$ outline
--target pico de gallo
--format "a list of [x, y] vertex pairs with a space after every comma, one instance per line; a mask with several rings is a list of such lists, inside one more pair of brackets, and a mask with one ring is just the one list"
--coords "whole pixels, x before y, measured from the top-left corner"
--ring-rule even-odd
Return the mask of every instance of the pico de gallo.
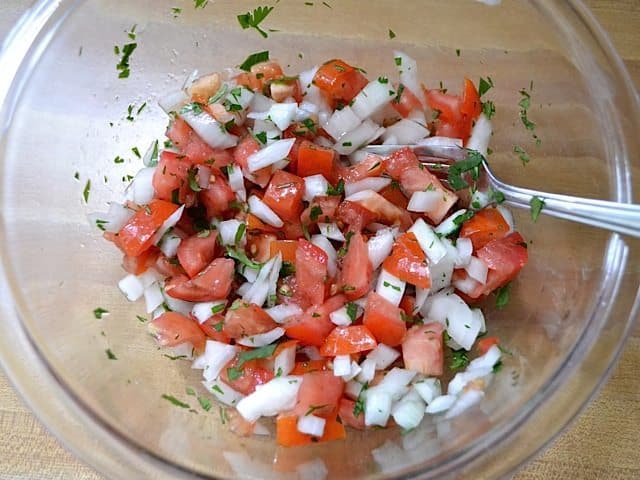
[[193, 357], [193, 368], [202, 371], [204, 389], [234, 412], [236, 430], [244, 434], [264, 433], [261, 417], [275, 417], [276, 442], [286, 447], [345, 438], [346, 430], [397, 425], [406, 430], [417, 427], [425, 415], [455, 416], [480, 401], [502, 359], [498, 338], [488, 336], [483, 311], [475, 305], [490, 294], [503, 293], [528, 260], [526, 242], [515, 229], [511, 215], [500, 203], [499, 192], [479, 191], [468, 174], [454, 182], [439, 170], [426, 168], [411, 148], [398, 148], [385, 158], [361, 150], [369, 144], [408, 145], [456, 145], [485, 156], [492, 130], [475, 83], [465, 78], [459, 95], [420, 85], [416, 61], [399, 51], [389, 63], [397, 69], [395, 77], [368, 78], [362, 69], [338, 58], [292, 76], [264, 51], [249, 56], [239, 68], [201, 76], [158, 101], [170, 118], [164, 149], [155, 141], [144, 157], [144, 165], [127, 188], [124, 203], [112, 202], [109, 211], [94, 221], [122, 252], [125, 275], [118, 286], [131, 302], [143, 298], [152, 317], [148, 327], [158, 344]]

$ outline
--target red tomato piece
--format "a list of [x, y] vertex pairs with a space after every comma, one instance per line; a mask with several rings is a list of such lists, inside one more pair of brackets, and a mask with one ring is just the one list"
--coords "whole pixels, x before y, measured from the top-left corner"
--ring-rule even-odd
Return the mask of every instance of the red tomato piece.
[[172, 276], [186, 275], [186, 273], [182, 267], [180, 266], [179, 261], [175, 258], [170, 258], [166, 257], [162, 252], [157, 257], [154, 267], [159, 273], [165, 276], [174, 277]]
[[469, 295], [474, 299], [483, 294], [486, 295], [498, 288], [503, 286], [515, 278], [519, 272], [528, 263], [528, 252], [523, 238], [518, 232], [514, 232], [501, 239], [493, 240], [480, 249], [476, 254], [478, 258], [485, 262], [489, 268], [486, 284], [482, 286], [481, 292], [475, 292]]
[[378, 342], [394, 347], [401, 344], [405, 337], [407, 330], [406, 323], [402, 320], [401, 309], [397, 307], [380, 295], [372, 291], [368, 295], [363, 318], [363, 323], [372, 333]]
[[246, 336], [250, 336], [264, 333], [273, 329], [278, 326], [270, 316], [260, 307], [254, 304], [241, 303], [236, 307], [228, 309], [225, 318], [224, 327], [224, 331], [231, 339], [239, 339]]
[[176, 312], [165, 312], [148, 324], [148, 329], [150, 333], [157, 341], [159, 345], [171, 347], [190, 342], [197, 351], [203, 351], [206, 339], [205, 335], [199, 327], [197, 321]]
[[472, 241], [474, 252], [483, 247], [488, 243], [493, 240], [502, 238], [506, 236], [510, 227], [500, 212], [495, 208], [485, 208], [475, 213], [473, 217], [463, 223], [459, 236], [468, 238]]
[[398, 236], [395, 242], [390, 256], [385, 259], [383, 263], [383, 268], [393, 275], [404, 281], [425, 289], [431, 287], [431, 282], [426, 257], [415, 236], [412, 232], [407, 232]]
[[303, 210], [303, 197], [305, 189], [305, 184], [304, 180], [296, 175], [278, 169], [273, 175], [266, 191], [264, 195], [263, 200], [281, 219], [293, 222], [298, 221]]
[[417, 109], [422, 111], [423, 107], [420, 101], [408, 88], [404, 87], [402, 91], [401, 95], [399, 99], [395, 98], [392, 100], [391, 105], [401, 116], [406, 118], [410, 115], [412, 111]]
[[370, 330], [364, 325], [353, 325], [349, 326], [338, 326], [328, 335], [320, 349], [320, 354], [325, 356], [348, 355], [374, 349], [377, 345], [376, 339]]
[[279, 252], [282, 256], [282, 260], [290, 262], [295, 264], [296, 257], [296, 253], [298, 246], [298, 240], [276, 240], [270, 243], [270, 257], [275, 257]]
[[[250, 135], [246, 135], [238, 144], [233, 151], [233, 158], [235, 163], [241, 167], [245, 175], [249, 172], [248, 167], [248, 159], [250, 155], [259, 151], [261, 147], [259, 142]], [[268, 183], [271, 176], [271, 167], [267, 167], [257, 171], [247, 177], [253, 182], [261, 186], [266, 186]]]
[[[248, 395], [254, 392], [257, 386], [262, 385], [273, 379], [274, 375], [272, 371], [261, 364], [260, 360], [250, 360], [242, 364], [243, 365], [237, 369], [238, 361], [237, 356], [223, 368], [220, 373], [221, 380], [235, 390], [245, 395]], [[230, 381], [228, 369], [234, 368], [241, 373], [237, 377]]]
[[408, 198], [403, 194], [401, 190], [397, 184], [391, 184], [383, 189], [379, 192], [382, 196], [395, 205], [401, 208], [406, 210], [408, 203]]
[[436, 121], [436, 135], [462, 139], [464, 145], [466, 144], [471, 132], [473, 122], [481, 112], [481, 102], [477, 91], [473, 83], [469, 79], [465, 79], [462, 96], [456, 96], [444, 93], [440, 90], [435, 89], [431, 90], [425, 90], [426, 101], [432, 109], [441, 112]]
[[361, 72], [345, 62], [339, 59], [331, 60], [320, 66], [313, 79], [313, 84], [327, 94], [330, 99], [348, 104], [369, 82]]
[[181, 241], [177, 251], [177, 256], [180, 264], [189, 276], [192, 278], [213, 261], [216, 256], [217, 236], [215, 232], [211, 232], [205, 237], [201, 236], [197, 234]]
[[200, 138], [183, 119], [177, 117], [170, 126], [166, 134], [168, 137], [183, 156], [187, 157], [190, 163], [204, 164], [219, 169], [232, 161], [232, 157], [227, 150], [213, 149]]
[[[343, 424], [338, 421], [335, 414], [327, 416], [323, 436], [318, 438], [300, 432], [297, 428], [298, 416], [289, 414], [282, 414], [277, 417], [276, 424], [276, 440], [279, 445], [287, 447], [309, 445], [316, 442], [321, 443], [346, 438], [346, 431]], [[282, 464], [282, 459], [279, 463]]]
[[247, 230], [252, 231], [256, 230], [258, 231], [272, 233], [277, 233], [278, 229], [272, 226], [266, 224], [261, 220], [253, 214], [249, 213], [246, 219]]
[[194, 202], [197, 194], [190, 188], [188, 178], [189, 174], [189, 170], [193, 167], [193, 163], [185, 156], [171, 152], [165, 151], [161, 153], [159, 163], [154, 173], [152, 182], [157, 198], [166, 201], [177, 201], [190, 207]]
[[312, 305], [320, 305], [324, 302], [325, 286], [325, 281], [327, 277], [327, 269], [328, 259], [327, 255], [322, 249], [303, 239], [300, 238], [296, 252], [296, 271], [295, 275], [297, 287], [296, 293], [305, 302]]
[[152, 200], [147, 206], [137, 211], [121, 229], [115, 237], [115, 243], [125, 254], [132, 257], [136, 257], [140, 255], [152, 246], [155, 235], [158, 230], [163, 224], [178, 208], [176, 204], [162, 200]]
[[317, 145], [309, 141], [305, 140], [300, 145], [298, 151], [297, 174], [301, 177], [305, 177], [317, 174], [323, 175], [330, 183], [334, 184], [337, 180], [337, 173], [338, 169], [337, 154], [333, 149]]
[[339, 377], [334, 376], [332, 371], [315, 371], [303, 375], [302, 380], [298, 394], [298, 400], [293, 412], [297, 415], [301, 416], [311, 414], [318, 416], [324, 416], [336, 411], [344, 390], [344, 381]]
[[408, 229], [413, 224], [413, 220], [409, 212], [395, 205], [376, 192], [370, 190], [368, 191], [362, 191], [363, 195], [357, 201], [353, 200], [353, 203], [357, 203], [375, 215], [375, 221], [389, 225], [399, 225], [404, 230]]
[[327, 359], [322, 359], [318, 360], [311, 360], [300, 362], [296, 362], [295, 366], [290, 375], [303, 375], [315, 371], [323, 371], [328, 370]]
[[339, 289], [344, 292], [345, 296], [350, 300], [354, 300], [359, 298], [366, 294], [370, 286], [373, 270], [371, 262], [369, 258], [367, 245], [360, 231], [352, 234], [348, 241], [347, 253], [344, 257], [338, 280]]
[[484, 337], [478, 340], [476, 345], [479, 355], [485, 355], [490, 348], [495, 345], [499, 345], [499, 338], [494, 336], [487, 336], [489, 337]]
[[336, 212], [336, 216], [338, 220], [349, 227], [349, 230], [360, 231], [376, 219], [376, 214], [359, 203], [344, 200], [339, 206]]
[[346, 183], [351, 183], [359, 181], [369, 177], [379, 177], [383, 172], [383, 159], [377, 155], [369, 154], [365, 160], [355, 165], [341, 169], [339, 175]]
[[207, 214], [207, 219], [219, 218], [230, 209], [229, 204], [236, 199], [235, 193], [231, 189], [227, 181], [220, 175], [215, 175], [207, 188], [202, 190], [197, 194], [199, 203], [205, 207]]
[[258, 262], [267, 262], [271, 257], [271, 245], [278, 238], [273, 234], [251, 232], [246, 235], [247, 241], [246, 251], [252, 259]]
[[331, 321], [329, 315], [332, 312], [343, 306], [347, 300], [344, 295], [337, 295], [329, 298], [323, 305], [309, 307], [304, 313], [289, 320], [285, 327], [286, 335], [291, 338], [296, 339], [307, 345], [313, 345], [319, 347], [323, 345], [325, 339], [335, 326]]
[[159, 249], [155, 247], [151, 247], [136, 257], [132, 256], [124, 255], [123, 260], [123, 267], [127, 272], [135, 275], [139, 275], [145, 272], [150, 267], [154, 266], [160, 253]]
[[336, 196], [316, 196], [310, 203], [308, 207], [302, 212], [300, 219], [302, 224], [307, 225], [312, 225], [318, 222], [327, 223], [332, 223], [335, 219], [337, 209], [340, 203], [340, 197]]
[[223, 299], [227, 298], [230, 292], [234, 274], [234, 260], [225, 258], [217, 258], [210, 263], [207, 267], [191, 279], [185, 276], [180, 276], [172, 277], [165, 282], [165, 292], [172, 297], [193, 302], [203, 302]]
[[220, 314], [216, 314], [211, 317], [204, 322], [199, 325], [201, 329], [208, 338], [217, 341], [224, 343], [230, 343], [230, 338], [223, 330], [224, 320], [224, 316]]
[[443, 374], [443, 335], [444, 327], [439, 322], [434, 322], [423, 325], [415, 325], [408, 330], [405, 339], [402, 344], [402, 351], [405, 368], [421, 373], [427, 376], [439, 376]]
[[345, 398], [341, 398], [339, 405], [339, 416], [343, 424], [350, 427], [360, 430], [365, 430], [364, 415], [363, 411], [356, 417], [354, 413], [355, 405], [355, 401]]

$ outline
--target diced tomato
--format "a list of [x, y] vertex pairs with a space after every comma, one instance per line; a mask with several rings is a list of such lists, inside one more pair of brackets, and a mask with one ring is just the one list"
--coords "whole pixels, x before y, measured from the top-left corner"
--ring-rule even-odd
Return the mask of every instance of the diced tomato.
[[211, 96], [213, 96], [219, 89], [221, 85], [221, 79], [219, 73], [212, 73], [200, 77], [194, 81], [189, 88], [189, 92], [192, 100], [199, 103], [206, 104]]
[[376, 214], [359, 203], [344, 200], [339, 206], [336, 212], [337, 219], [341, 222], [349, 227], [349, 230], [359, 231], [361, 230], [376, 219]]
[[291, 338], [299, 340], [305, 344], [320, 347], [323, 345], [325, 339], [335, 326], [331, 321], [329, 317], [330, 313], [340, 308], [348, 301], [344, 295], [337, 295], [329, 298], [324, 304], [317, 306], [311, 306], [302, 314], [293, 318], [285, 325], [286, 335]]
[[145, 272], [149, 268], [153, 266], [156, 262], [160, 252], [156, 247], [151, 247], [137, 256], [132, 256], [124, 255], [123, 260], [123, 267], [127, 272], [135, 275], [139, 275]]
[[249, 213], [246, 219], [247, 230], [251, 231], [256, 230], [264, 232], [275, 233], [279, 230], [272, 226], [266, 224], [261, 220], [253, 214]]
[[481, 291], [470, 294], [471, 298], [476, 298], [481, 295], [485, 295], [504, 285], [514, 279], [521, 269], [525, 266], [528, 261], [528, 252], [523, 238], [518, 232], [514, 232], [501, 239], [493, 240], [476, 252], [477, 257], [486, 263], [489, 268], [486, 284], [482, 286]]
[[415, 296], [405, 294], [402, 298], [399, 305], [400, 309], [404, 311], [405, 315], [409, 317], [413, 317], [415, 308], [416, 300]]
[[277, 61], [273, 60], [270, 60], [262, 62], [256, 64], [251, 67], [251, 73], [255, 74], [261, 81], [263, 86], [267, 82], [282, 77], [284, 73], [281, 66]]
[[[248, 157], [260, 150], [261, 147], [259, 142], [250, 135], [246, 135], [238, 144], [233, 151], [233, 156], [234, 162], [240, 166], [245, 175], [249, 172], [248, 165]], [[261, 186], [266, 186], [268, 183], [271, 176], [271, 168], [267, 167], [259, 170], [247, 177], [253, 182]]]
[[375, 221], [389, 225], [399, 225], [404, 230], [408, 229], [413, 224], [413, 220], [409, 212], [395, 205], [376, 192], [370, 190], [361, 192], [366, 195], [353, 202], [359, 204], [363, 207], [371, 212], [375, 215]]
[[211, 232], [206, 236], [202, 236], [197, 234], [181, 241], [177, 251], [177, 256], [180, 263], [188, 275], [192, 278], [213, 261], [216, 256], [217, 236], [215, 232]]
[[339, 175], [346, 183], [351, 183], [359, 181], [369, 177], [377, 177], [381, 175], [383, 171], [383, 159], [377, 155], [369, 154], [365, 160], [355, 165], [341, 169]]
[[368, 80], [361, 72], [342, 60], [334, 59], [320, 66], [313, 79], [313, 84], [327, 94], [330, 99], [348, 104], [368, 83]]
[[312, 305], [320, 305], [324, 302], [325, 285], [325, 281], [327, 277], [327, 270], [328, 258], [326, 253], [322, 249], [303, 239], [299, 239], [298, 246], [296, 253], [296, 272], [295, 276], [297, 285], [296, 294], [305, 302]]
[[485, 355], [490, 348], [495, 345], [499, 345], [499, 338], [494, 336], [488, 336], [482, 338], [477, 341], [476, 346], [479, 355]]
[[348, 240], [348, 246], [346, 255], [344, 257], [338, 281], [339, 290], [343, 291], [346, 297], [351, 300], [355, 300], [365, 295], [369, 288], [371, 281], [373, 270], [371, 262], [369, 258], [367, 244], [360, 232], [354, 232]]
[[298, 240], [277, 240], [270, 243], [270, 257], [275, 257], [279, 252], [282, 256], [282, 260], [290, 262], [295, 264], [296, 258], [296, 253], [298, 246]]
[[258, 262], [267, 262], [271, 257], [271, 244], [278, 238], [273, 234], [250, 232], [246, 234], [247, 242], [246, 250], [250, 258], [251, 258]]
[[346, 438], [346, 431], [343, 424], [338, 421], [335, 414], [326, 418], [324, 433], [322, 437], [317, 438], [302, 433], [297, 429], [298, 415], [282, 414], [277, 417], [276, 424], [276, 439], [278, 444], [285, 447], [302, 446], [318, 442], [321, 443]]
[[[300, 218], [302, 224], [308, 225], [312, 225], [319, 222], [326, 223], [332, 223], [335, 219], [337, 209], [340, 203], [340, 197], [336, 196], [316, 196], [310, 203], [308, 207], [303, 212]], [[313, 220], [312, 217], [312, 211], [313, 213]]]
[[328, 370], [327, 359], [322, 359], [320, 360], [309, 360], [300, 362], [296, 362], [293, 371], [292, 369], [291, 375], [304, 375], [304, 374], [316, 371], [323, 371]]
[[235, 308], [229, 308], [226, 313], [224, 325], [224, 331], [231, 339], [239, 339], [246, 336], [250, 336], [264, 333], [273, 329], [278, 326], [270, 316], [260, 307], [254, 304], [241, 303]]
[[439, 376], [443, 374], [443, 325], [437, 322], [434, 322], [423, 325], [415, 325], [408, 330], [405, 338], [402, 344], [402, 349], [404, 364], [407, 369], [421, 373], [427, 376]]
[[469, 238], [472, 242], [475, 252], [484, 246], [492, 240], [499, 239], [505, 237], [509, 231], [509, 225], [497, 208], [485, 208], [475, 213], [473, 217], [463, 223], [459, 236]]
[[188, 342], [192, 344], [197, 351], [203, 351], [206, 338], [196, 321], [190, 318], [176, 312], [165, 312], [148, 324], [148, 329], [151, 334], [157, 341], [159, 345], [171, 347], [183, 344]]
[[231, 162], [232, 157], [227, 150], [213, 149], [200, 138], [183, 119], [177, 116], [170, 126], [166, 134], [180, 152], [180, 154], [188, 158], [189, 163], [205, 164], [219, 169]]
[[224, 320], [224, 316], [220, 314], [215, 314], [208, 319], [204, 322], [199, 325], [201, 329], [208, 338], [217, 341], [224, 343], [229, 343], [230, 338], [223, 330]]
[[223, 299], [227, 298], [231, 290], [231, 286], [233, 279], [235, 265], [233, 259], [221, 258], [217, 258], [198, 274], [191, 279], [185, 276], [180, 276], [172, 277], [165, 282], [165, 292], [172, 297], [193, 302], [203, 302]]
[[350, 326], [339, 326], [333, 329], [331, 333], [328, 335], [320, 349], [320, 354], [324, 356], [349, 355], [360, 352], [374, 349], [377, 345], [376, 339], [370, 330], [364, 325], [352, 325]]
[[303, 208], [303, 197], [305, 189], [305, 183], [303, 179], [291, 173], [279, 170], [273, 174], [273, 175], [262, 200], [282, 219], [290, 221], [299, 221]]
[[[237, 367], [238, 363], [238, 358], [236, 357], [223, 368], [220, 373], [221, 380], [237, 391], [245, 395], [248, 395], [254, 392], [257, 386], [262, 385], [273, 379], [274, 375], [272, 371], [264, 367], [259, 360], [250, 360], [242, 364], [242, 367]], [[238, 377], [230, 381], [228, 370], [233, 367], [235, 372], [240, 372]]]
[[298, 79], [284, 76], [271, 80], [269, 86], [270, 95], [273, 100], [277, 102], [283, 102], [288, 98], [293, 98], [298, 103], [303, 102], [302, 93]]
[[186, 275], [186, 273], [182, 267], [181, 267], [177, 258], [170, 258], [166, 257], [162, 252], [157, 257], [154, 267], [159, 273], [165, 276], [173, 276]]
[[205, 207], [207, 215], [207, 219], [219, 218], [230, 209], [230, 203], [235, 200], [236, 196], [225, 179], [220, 175], [216, 175], [211, 178], [215, 179], [209, 184], [208, 188], [204, 189], [198, 193], [198, 201]]
[[290, 240], [296, 240], [304, 236], [305, 236], [305, 232], [300, 221], [298, 220], [296, 221], [284, 221], [284, 225], [281, 230], [282, 234], [283, 234], [285, 239]]
[[397, 307], [376, 292], [372, 291], [368, 295], [363, 318], [363, 323], [372, 333], [378, 342], [383, 343], [389, 346], [395, 346], [399, 345], [403, 342], [407, 330], [406, 323], [402, 320], [401, 313], [401, 309]]
[[315, 371], [303, 375], [297, 398], [297, 402], [293, 412], [299, 416], [311, 414], [318, 416], [324, 416], [336, 411], [344, 390], [344, 381], [339, 377], [334, 376], [332, 371]]
[[317, 145], [309, 141], [305, 140], [300, 145], [298, 151], [297, 174], [301, 177], [305, 177], [317, 174], [323, 175], [330, 183], [334, 184], [337, 180], [337, 171], [338, 169], [337, 154], [333, 149]]
[[465, 77], [462, 96], [461, 113], [471, 119], [472, 123], [482, 112], [482, 106], [478, 92], [473, 82], [469, 79]]
[[408, 203], [408, 199], [402, 192], [397, 184], [391, 184], [383, 189], [379, 192], [382, 196], [395, 205], [401, 208], [406, 210]]
[[431, 108], [440, 112], [436, 124], [436, 135], [462, 139], [464, 145], [466, 144], [471, 132], [473, 122], [481, 112], [481, 102], [477, 91], [472, 81], [465, 79], [462, 96], [456, 96], [444, 93], [440, 90], [435, 89], [429, 90], [425, 90], [425, 97], [427, 102]]
[[430, 288], [431, 282], [426, 257], [415, 236], [412, 232], [407, 232], [398, 236], [395, 242], [390, 256], [385, 259], [383, 263], [383, 268], [390, 273], [404, 281], [425, 289]]
[[165, 151], [161, 153], [159, 163], [154, 173], [152, 183], [156, 194], [156, 198], [167, 201], [177, 201], [190, 207], [194, 202], [197, 194], [190, 188], [188, 178], [189, 174], [189, 170], [193, 165], [187, 157], [171, 152]]
[[432, 189], [442, 194], [442, 202], [439, 202], [436, 208], [425, 213], [436, 225], [440, 223], [452, 206], [456, 203], [458, 199], [457, 195], [444, 187], [438, 178], [426, 169], [422, 167], [415, 153], [410, 148], [403, 148], [393, 153], [385, 159], [385, 171], [394, 178], [399, 181], [405, 193], [409, 196], [418, 191], [425, 191], [427, 188]]
[[341, 398], [339, 405], [339, 416], [343, 424], [350, 427], [360, 430], [365, 430], [364, 413], [365, 412], [361, 412], [357, 417], [354, 413], [355, 405], [355, 401], [345, 398]]
[[152, 246], [155, 235], [158, 230], [163, 224], [178, 208], [176, 204], [162, 200], [152, 200], [146, 207], [138, 210], [120, 230], [115, 238], [116, 245], [128, 256], [135, 257], [140, 255]]
[[395, 98], [392, 100], [391, 105], [401, 116], [406, 118], [410, 115], [412, 111], [416, 110], [422, 110], [423, 107], [420, 101], [408, 88], [404, 87], [402, 91], [401, 95], [399, 99]]

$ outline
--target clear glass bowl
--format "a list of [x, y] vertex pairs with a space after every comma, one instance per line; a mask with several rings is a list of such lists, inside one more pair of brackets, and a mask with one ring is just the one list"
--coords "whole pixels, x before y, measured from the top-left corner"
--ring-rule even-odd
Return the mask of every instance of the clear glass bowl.
[[[199, 387], [198, 375], [185, 363], [163, 357], [136, 317], [144, 307], [126, 302], [114, 286], [122, 274], [119, 253], [88, 224], [86, 213], [100, 209], [125, 186], [120, 178], [140, 167], [130, 147], [145, 148], [153, 138], [161, 138], [167, 120], [154, 102], [158, 95], [178, 88], [194, 67], [205, 72], [241, 62], [248, 53], [267, 48], [293, 73], [331, 57], [342, 57], [366, 68], [372, 78], [390, 70], [393, 48], [403, 49], [418, 60], [424, 83], [458, 89], [462, 77], [492, 76], [497, 110], [491, 162], [500, 176], [516, 184], [564, 193], [629, 202], [640, 194], [640, 118], [635, 91], [617, 55], [592, 17], [579, 1], [504, 2], [495, 8], [474, 1], [354, 1], [304, 2], [280, 1], [263, 25], [276, 30], [263, 40], [254, 30], [241, 31], [235, 16], [256, 7], [255, 2], [215, 1], [202, 10], [185, 1], [174, 19], [174, 1], [37, 1], [14, 29], [0, 57], [0, 174], [2, 207], [0, 211], [1, 285], [0, 357], [9, 376], [38, 416], [72, 451], [106, 475], [116, 478], [303, 478], [323, 461], [330, 478], [487, 478], [507, 475], [539, 449], [572, 419], [606, 377], [638, 312], [639, 241], [541, 216], [535, 225], [524, 211], [515, 212], [519, 230], [530, 240], [530, 264], [515, 283], [507, 309], [489, 312], [489, 326], [513, 352], [481, 405], [451, 422], [429, 421], [404, 437], [396, 430], [351, 433], [346, 441], [298, 449], [278, 449], [271, 438], [237, 438], [222, 425], [216, 409], [196, 414], [175, 407], [160, 398], [165, 392], [186, 400], [185, 387]], [[131, 78], [118, 80], [113, 46], [128, 42], [126, 32], [136, 23], [138, 48], [131, 57]], [[533, 85], [531, 115], [542, 144], [537, 148], [518, 118], [519, 89]], [[533, 160], [524, 168], [513, 153], [513, 145], [525, 145]], [[125, 120], [128, 104], [148, 105], [133, 123]], [[82, 190], [88, 178], [93, 182], [88, 206], [82, 203]], [[100, 321], [91, 312], [100, 305], [111, 313]], [[127, 158], [126, 164], [113, 164], [116, 154]], [[106, 358], [107, 347], [117, 355], [118, 361]]]

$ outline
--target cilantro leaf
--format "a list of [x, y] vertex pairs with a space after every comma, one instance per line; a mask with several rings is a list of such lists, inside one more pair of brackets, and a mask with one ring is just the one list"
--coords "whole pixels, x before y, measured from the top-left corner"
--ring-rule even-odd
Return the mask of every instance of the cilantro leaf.
[[173, 396], [168, 394], [164, 394], [160, 397], [168, 401], [174, 405], [183, 408], [187, 409], [190, 408], [190, 405], [179, 400]]
[[499, 310], [503, 308], [508, 304], [510, 297], [510, 288], [512, 284], [508, 283], [496, 290], [496, 306]]
[[226, 255], [231, 258], [236, 260], [250, 268], [255, 270], [259, 270], [262, 266], [262, 264], [248, 258], [248, 257], [244, 251], [235, 249], [228, 246], [226, 250]]
[[252, 66], [259, 63], [269, 60], [269, 51], [263, 51], [250, 54], [239, 67], [241, 69], [245, 71], [250, 71]]
[[244, 14], [237, 15], [237, 19], [242, 29], [254, 28], [263, 38], [267, 38], [268, 34], [262, 29], [259, 26], [271, 12], [275, 8], [271, 6], [260, 6], [253, 10], [253, 12], [248, 12]]
[[487, 79], [485, 79], [481, 77], [479, 81], [478, 92], [479, 96], [481, 97], [494, 86], [493, 82], [491, 78], [492, 77], [487, 77]]
[[538, 218], [540, 213], [544, 207], [545, 203], [545, 200], [535, 195], [530, 201], [531, 211], [531, 217], [534, 223]]
[[95, 318], [98, 319], [102, 319], [104, 315], [109, 313], [108, 310], [105, 309], [101, 307], [99, 307], [95, 309], [94, 308], [93, 313]]
[[344, 180], [340, 179], [337, 184], [335, 188], [330, 184], [328, 185], [327, 190], [327, 195], [332, 196], [339, 196], [343, 195], [345, 191], [344, 188]]
[[459, 161], [450, 166], [448, 173], [448, 181], [451, 188], [455, 191], [468, 187], [468, 184], [466, 180], [462, 178], [462, 173], [470, 172], [473, 180], [479, 179], [480, 167], [483, 161], [483, 156], [478, 152], [470, 149], [466, 160]]
[[451, 370], [456, 370], [464, 368], [469, 364], [469, 359], [467, 353], [463, 350], [453, 350], [452, 353], [452, 358], [450, 366]]
[[523, 165], [523, 166], [530, 162], [530, 157], [528, 153], [521, 147], [517, 145], [516, 144], [513, 148], [513, 152], [517, 154], [518, 154], [519, 157]]

